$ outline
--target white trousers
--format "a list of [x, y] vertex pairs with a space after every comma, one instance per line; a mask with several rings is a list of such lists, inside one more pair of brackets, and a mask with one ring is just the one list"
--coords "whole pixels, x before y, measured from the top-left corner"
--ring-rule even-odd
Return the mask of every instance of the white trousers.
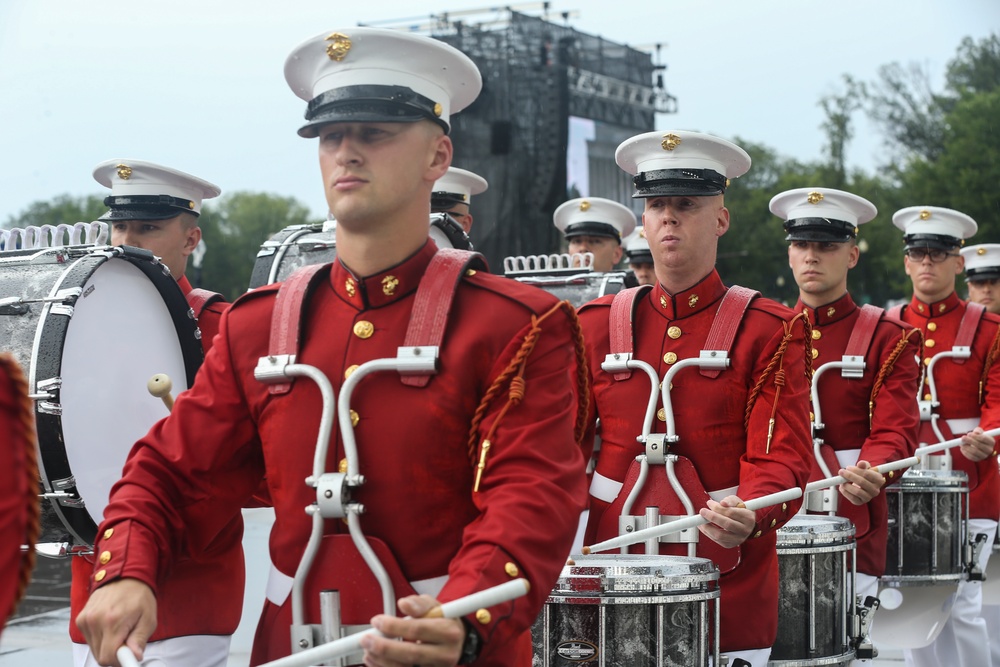
[[[736, 659], [741, 659], [750, 663], [752, 667], [766, 667], [771, 653], [771, 648], [761, 649], [737, 651], [731, 651], [723, 654], [728, 657], [728, 665], [731, 667]], [[712, 667], [712, 662], [710, 659], [710, 667]]]
[[992, 661], [992, 665], [996, 666], [1000, 666], [1000, 605], [984, 605], [982, 609], [982, 615], [987, 627], [987, 631], [990, 638], [990, 648]]
[[[982, 616], [982, 582], [963, 581], [959, 585], [950, 615], [936, 640], [924, 648], [904, 650], [904, 664], [914, 667], [967, 666], [991, 667], [990, 638], [986, 622]], [[985, 571], [992, 550], [992, 546], [997, 530], [997, 521], [985, 519], [969, 519], [969, 534], [971, 538], [978, 533], [984, 533], [988, 536], [978, 558], [979, 566]]]
[[[148, 643], [144, 652], [143, 667], [226, 667], [229, 658], [230, 636], [202, 635], [194, 635], [167, 639]], [[74, 667], [98, 667], [99, 663], [94, 658], [87, 645], [74, 643], [73, 648]]]

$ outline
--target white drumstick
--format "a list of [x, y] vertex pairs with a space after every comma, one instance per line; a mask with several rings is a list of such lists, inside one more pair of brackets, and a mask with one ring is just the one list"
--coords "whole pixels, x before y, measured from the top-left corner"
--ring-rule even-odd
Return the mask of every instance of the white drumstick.
[[[709, 521], [703, 518], [698, 514], [688, 516], [656, 526], [606, 540], [602, 542], [583, 548], [583, 553], [586, 554], [629, 546], [649, 539], [656, 538], [709, 523]], [[746, 501], [742, 506], [753, 511], [798, 498], [802, 496], [802, 489], [795, 487]]]
[[[872, 467], [876, 472], [885, 473], [916, 465], [920, 462], [920, 458], [916, 456], [891, 462]], [[807, 484], [805, 488], [806, 493], [817, 491], [842, 484], [848, 482], [843, 476], [833, 476]]]
[[140, 667], [140, 665], [129, 647], [123, 645], [117, 650], [116, 655], [121, 667]]
[[[943, 451], [961, 445], [961, 440], [964, 435], [951, 440], [918, 448], [914, 452], [916, 456], [921, 457]], [[995, 428], [984, 432], [982, 435], [990, 437], [995, 437], [1000, 436], [1000, 428]]]
[[[458, 618], [475, 612], [479, 609], [492, 606], [518, 598], [527, 594], [530, 588], [529, 582], [525, 579], [516, 579], [499, 585], [441, 605], [431, 610], [424, 618]], [[369, 635], [386, 636], [373, 628], [264, 664], [260, 667], [309, 667], [360, 651], [360, 639]]]
[[173, 410], [174, 399], [170, 393], [172, 389], [172, 382], [169, 376], [163, 373], [159, 373], [152, 376], [147, 383], [147, 390], [153, 397], [161, 398], [169, 411]]

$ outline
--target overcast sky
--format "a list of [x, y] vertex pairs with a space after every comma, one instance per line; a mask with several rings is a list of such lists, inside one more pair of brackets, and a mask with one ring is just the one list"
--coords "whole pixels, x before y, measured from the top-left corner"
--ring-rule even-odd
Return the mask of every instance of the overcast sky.
[[[0, 0], [0, 222], [31, 204], [63, 194], [104, 194], [91, 175], [94, 164], [113, 158], [147, 159], [188, 171], [220, 185], [224, 192], [259, 191], [295, 197], [319, 215], [325, 211], [313, 141], [296, 136], [305, 104], [288, 90], [282, 74], [285, 57], [298, 43], [321, 32], [391, 19], [415, 19], [435, 13], [483, 8], [473, 0], [283, 0]], [[918, 62], [928, 68], [939, 90], [945, 67], [965, 35], [980, 39], [1000, 29], [1000, 0], [643, 0], [555, 0], [550, 17], [560, 23], [562, 11], [575, 12], [569, 21], [576, 29], [635, 46], [663, 43], [667, 90], [678, 98], [679, 113], [658, 117], [657, 127], [697, 130], [760, 142], [805, 162], [822, 158], [821, 97], [842, 91], [842, 74], [873, 81], [881, 64]], [[873, 128], [859, 121], [847, 161], [870, 171], [879, 163], [880, 141]], [[541, 2], [510, 5], [540, 16]]]

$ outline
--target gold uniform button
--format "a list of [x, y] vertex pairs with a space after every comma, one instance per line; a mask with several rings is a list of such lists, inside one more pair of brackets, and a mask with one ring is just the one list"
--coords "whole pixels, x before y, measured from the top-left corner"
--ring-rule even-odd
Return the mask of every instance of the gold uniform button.
[[342, 474], [346, 473], [348, 470], [348, 462], [346, 458], [344, 458], [339, 461], [338, 468], [338, 472]]
[[762, 535], [762, 531], [760, 530], [759, 530], [752, 536], [755, 538], [759, 537]]
[[101, 553], [99, 560], [100, 564], [105, 565], [110, 562], [112, 556], [110, 551], [105, 551]]
[[104, 531], [103, 538], [106, 540], [111, 538], [114, 533], [114, 529], [113, 528], [109, 528]]
[[787, 511], [787, 503], [782, 503], [782, 511], [785, 512]]
[[481, 608], [476, 612], [475, 616], [478, 622], [484, 625], [489, 624], [492, 618], [490, 613], [486, 608]]
[[938, 325], [934, 322], [929, 322], [926, 328], [930, 331], [936, 331]]
[[928, 401], [932, 400], [932, 396], [930, 393], [926, 393], [924, 396], [924, 400], [927, 401]]
[[517, 577], [519, 573], [518, 567], [512, 562], [509, 562], [505, 564], [504, 570], [507, 575], [513, 578]]
[[888, 476], [891, 480], [894, 476], [894, 471], [889, 471], [888, 474]]
[[95, 582], [100, 582], [105, 578], [107, 574], [106, 570], [102, 569], [95, 574], [94, 577]]
[[374, 326], [370, 321], [360, 320], [354, 324], [353, 331], [354, 335], [362, 339], [368, 339], [374, 334]]
[[355, 410], [351, 409], [350, 412], [350, 418], [352, 427], [356, 427], [360, 420], [360, 416]]
[[818, 340], [822, 337], [822, 333], [817, 329], [813, 329], [811, 333], [811, 336], [813, 340]]
[[344, 380], [348, 379], [358, 368], [359, 366], [355, 364], [348, 367], [344, 372]]
[[936, 343], [935, 343], [934, 339], [927, 339], [925, 342], [925, 346], [928, 348], [934, 348]]
[[770, 527], [773, 528], [776, 524], [776, 519], [772, 519], [772, 520], [770, 523]]
[[664, 408], [659, 408], [656, 415], [659, 421], [664, 422], [666, 421], [666, 416]]
[[812, 359], [816, 359], [819, 355], [819, 350], [815, 348], [813, 348], [811, 352]]
[[925, 366], [929, 366], [931, 359], [930, 357], [925, 357], [923, 360], [923, 362]]
[[674, 364], [678, 358], [675, 352], [667, 352], [663, 357], [663, 361], [667, 364]]
[[677, 339], [683, 334], [680, 328], [676, 326], [672, 326], [668, 328], [667, 335], [672, 339]]

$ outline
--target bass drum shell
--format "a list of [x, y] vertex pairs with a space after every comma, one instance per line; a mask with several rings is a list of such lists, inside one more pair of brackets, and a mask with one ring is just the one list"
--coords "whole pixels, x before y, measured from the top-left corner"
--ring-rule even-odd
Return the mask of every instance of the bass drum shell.
[[0, 254], [0, 299], [11, 300], [0, 309], [0, 346], [11, 351], [26, 372], [30, 394], [34, 397], [41, 487], [44, 494], [39, 543], [92, 545], [113, 484], [118, 480], [130, 449], [168, 410], [160, 399], [152, 397], [146, 388], [149, 377], [162, 372], [171, 378], [174, 394], [189, 388], [202, 359], [200, 333], [185, 297], [167, 269], [147, 251], [131, 248], [77, 246]]
[[[336, 222], [329, 222], [290, 226], [283, 229], [264, 242], [258, 252], [252, 272], [249, 286], [250, 290], [266, 285], [282, 282], [298, 269], [305, 266], [332, 262], [336, 256]], [[430, 237], [439, 248], [448, 247], [466, 250], [474, 250], [471, 241], [458, 222], [444, 212], [430, 215]]]

